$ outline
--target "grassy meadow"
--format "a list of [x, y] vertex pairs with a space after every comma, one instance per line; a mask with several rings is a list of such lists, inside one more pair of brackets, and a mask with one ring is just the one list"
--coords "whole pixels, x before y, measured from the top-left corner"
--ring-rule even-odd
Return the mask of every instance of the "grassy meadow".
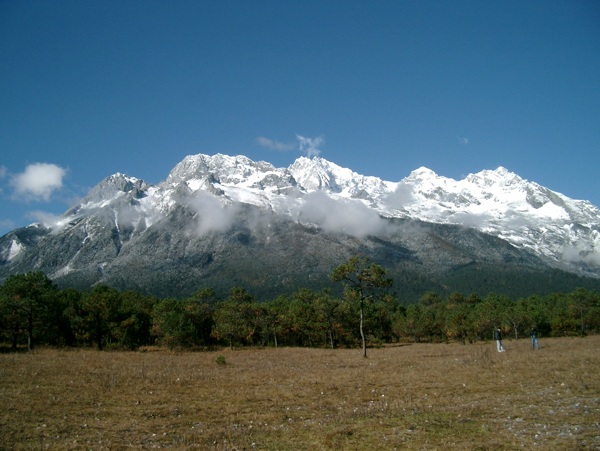
[[32, 352], [0, 353], [0, 449], [93, 449], [336, 450], [490, 450], [534, 449], [553, 450], [600, 449], [600, 337], [540, 339], [542, 350], [532, 351], [528, 340], [506, 341], [506, 353], [496, 353], [495, 343], [459, 344], [409, 344], [370, 349], [366, 360], [358, 349], [253, 348], [207, 352], [172, 352], [158, 348], [135, 352], [101, 352], [90, 349], [39, 349]]

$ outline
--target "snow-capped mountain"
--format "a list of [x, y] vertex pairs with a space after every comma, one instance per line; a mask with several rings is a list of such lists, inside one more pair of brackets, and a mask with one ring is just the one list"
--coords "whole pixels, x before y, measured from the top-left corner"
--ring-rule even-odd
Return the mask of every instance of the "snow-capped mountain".
[[[574, 200], [524, 179], [502, 167], [471, 174], [461, 181], [439, 176], [427, 168], [418, 168], [399, 182], [384, 181], [376, 177], [367, 177], [320, 158], [298, 158], [288, 169], [276, 168], [267, 162], [255, 162], [243, 156], [232, 157], [218, 154], [214, 156], [200, 155], [189, 156], [176, 166], [159, 188], [150, 191], [149, 212], [156, 209], [165, 214], [179, 201], [200, 192], [210, 193], [228, 201], [248, 203], [302, 220], [306, 216], [307, 204], [313, 205], [310, 194], [322, 192], [332, 199], [344, 202], [342, 212], [349, 216], [360, 207], [351, 203], [360, 203], [383, 217], [418, 219], [427, 222], [464, 225], [504, 239], [516, 246], [529, 250], [561, 267], [598, 276], [600, 269], [600, 210], [587, 201]], [[139, 181], [131, 178], [130, 187], [144, 185]], [[340, 209], [334, 210], [331, 214], [340, 214]]]
[[[56, 223], [28, 227], [28, 233], [13, 231], [0, 239], [0, 262], [6, 274], [29, 266], [48, 269], [49, 265], [42, 257], [24, 256], [34, 243], [39, 247], [41, 236], [78, 236], [79, 248], [72, 242], [70, 258], [50, 266], [53, 276], [64, 276], [74, 271], [86, 246], [94, 246], [97, 265], [101, 275], [126, 251], [133, 256], [135, 247], [165, 228], [166, 224], [175, 224], [169, 239], [176, 233], [182, 233], [180, 240], [204, 240], [216, 234], [231, 234], [243, 216], [250, 238], [262, 227], [271, 228], [276, 221], [287, 221], [309, 230], [320, 230], [327, 234], [340, 234], [356, 240], [367, 239], [398, 240], [397, 221], [417, 221], [424, 224], [443, 225], [474, 231], [495, 238], [539, 259], [549, 266], [581, 275], [600, 278], [600, 210], [589, 202], [570, 198], [522, 178], [502, 167], [471, 174], [459, 181], [443, 177], [426, 168], [419, 168], [399, 181], [388, 181], [362, 175], [318, 157], [298, 159], [287, 168], [277, 168], [266, 162], [255, 162], [243, 156], [209, 155], [200, 154], [187, 157], [174, 167], [163, 182], [153, 185], [131, 176], [116, 173], [102, 181], [74, 208], [65, 213]], [[174, 248], [162, 246], [166, 253], [174, 254]], [[269, 233], [265, 232], [265, 245], [269, 243]], [[110, 237], [101, 232], [111, 229]]]

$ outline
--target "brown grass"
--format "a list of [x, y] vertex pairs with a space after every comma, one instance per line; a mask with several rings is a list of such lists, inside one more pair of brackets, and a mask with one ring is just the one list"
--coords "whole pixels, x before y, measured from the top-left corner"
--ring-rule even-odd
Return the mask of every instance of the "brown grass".
[[227, 350], [216, 352], [100, 352], [93, 350], [38, 350], [31, 353], [0, 354], [0, 449], [139, 449], [164, 448], [297, 450], [434, 449], [484, 450], [489, 449], [600, 449], [600, 336], [583, 338], [543, 339], [541, 351], [530, 351], [528, 340], [507, 342], [508, 351], [499, 355], [491, 342], [471, 345], [417, 344], [369, 350], [369, 359], [363, 359], [360, 350], [301, 349], [295, 348]]

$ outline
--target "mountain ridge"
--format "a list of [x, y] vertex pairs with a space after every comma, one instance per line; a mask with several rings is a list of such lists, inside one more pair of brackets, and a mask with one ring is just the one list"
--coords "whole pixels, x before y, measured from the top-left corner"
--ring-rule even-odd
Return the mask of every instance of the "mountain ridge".
[[[106, 177], [92, 189], [79, 205], [69, 210], [54, 224], [39, 224], [13, 231], [0, 238], [0, 278], [17, 271], [42, 268], [57, 280], [75, 279], [78, 274], [90, 284], [110, 280], [110, 270], [133, 258], [140, 267], [148, 267], [136, 255], [145, 252], [156, 260], [172, 258], [199, 262], [199, 266], [228, 272], [226, 260], [233, 261], [229, 253], [235, 248], [240, 256], [250, 249], [258, 256], [276, 240], [281, 247], [274, 252], [285, 256], [285, 236], [276, 236], [272, 230], [278, 229], [307, 244], [309, 238], [323, 240], [321, 249], [311, 247], [316, 254], [330, 252], [330, 258], [314, 257], [335, 265], [334, 251], [347, 256], [363, 249], [386, 255], [385, 247], [406, 249], [398, 255], [420, 256], [411, 262], [389, 260], [392, 265], [413, 265], [416, 272], [435, 274], [435, 251], [426, 240], [437, 240], [458, 256], [469, 252], [476, 256], [471, 263], [460, 256], [454, 266], [449, 256], [440, 267], [446, 270], [459, 265], [478, 264], [486, 260], [484, 254], [494, 255], [486, 265], [500, 264], [510, 254], [508, 261], [520, 261], [537, 271], [546, 268], [600, 280], [600, 211], [588, 201], [574, 200], [521, 177], [503, 167], [471, 174], [460, 180], [443, 177], [422, 166], [397, 182], [385, 181], [375, 176], [364, 176], [319, 157], [300, 157], [287, 168], [278, 168], [265, 161], [256, 162], [242, 155], [235, 156], [198, 154], [187, 156], [171, 170], [165, 180], [155, 185], [138, 178], [119, 173]], [[412, 228], [430, 231], [414, 233], [422, 248], [415, 248], [400, 235]], [[328, 265], [313, 262], [311, 255], [303, 255], [305, 259], [327, 274]], [[157, 247], [165, 255], [145, 249], [153, 235]], [[467, 236], [471, 229], [480, 237], [467, 244], [460, 235]], [[494, 246], [507, 247], [504, 255], [496, 254]], [[272, 271], [285, 271], [285, 258]], [[267, 254], [256, 259], [270, 266]], [[444, 241], [443, 234], [451, 235], [454, 242]], [[289, 270], [297, 276], [303, 271]], [[486, 241], [485, 236], [501, 241]], [[69, 250], [60, 249], [59, 241]]]

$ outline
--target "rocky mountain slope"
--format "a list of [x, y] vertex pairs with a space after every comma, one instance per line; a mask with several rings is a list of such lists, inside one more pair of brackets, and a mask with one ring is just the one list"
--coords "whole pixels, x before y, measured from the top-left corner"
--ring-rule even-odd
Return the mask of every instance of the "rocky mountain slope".
[[287, 168], [277, 168], [267, 162], [255, 162], [243, 156], [190, 155], [174, 167], [162, 183], [155, 186], [125, 174], [115, 174], [102, 181], [74, 208], [66, 212], [58, 222], [17, 229], [0, 238], [0, 279], [17, 272], [42, 270], [62, 286], [86, 287], [100, 282], [164, 296], [181, 296], [207, 285], [225, 293], [231, 286], [242, 286], [265, 295], [297, 289], [330, 286], [327, 278], [332, 269], [352, 255], [367, 255], [390, 271], [399, 281], [396, 291], [415, 294], [426, 289], [472, 291], [516, 291], [515, 285], [527, 282], [549, 290], [566, 283], [577, 285], [600, 282], [600, 210], [587, 201], [575, 200], [523, 179], [503, 168], [482, 171], [458, 181], [440, 176], [425, 168], [417, 169], [397, 183], [361, 175], [318, 157], [300, 158]]

